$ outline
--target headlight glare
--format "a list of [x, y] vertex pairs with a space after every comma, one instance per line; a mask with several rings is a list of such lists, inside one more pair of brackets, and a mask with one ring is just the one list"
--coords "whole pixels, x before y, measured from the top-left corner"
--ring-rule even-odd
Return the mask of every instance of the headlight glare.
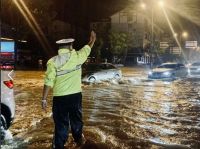
[[172, 74], [169, 72], [164, 72], [163, 75], [168, 76]]

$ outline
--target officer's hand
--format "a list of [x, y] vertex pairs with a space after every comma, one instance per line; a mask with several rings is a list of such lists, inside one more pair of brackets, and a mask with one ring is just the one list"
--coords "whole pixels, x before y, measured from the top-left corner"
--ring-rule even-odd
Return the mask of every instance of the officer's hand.
[[90, 40], [88, 44], [91, 48], [92, 48], [96, 40], [96, 33], [93, 31], [92, 30], [90, 36]]
[[42, 103], [42, 109], [46, 111], [47, 105], [47, 100], [42, 99], [41, 105]]
[[90, 37], [90, 41], [93, 42], [95, 42], [96, 38], [96, 33], [93, 31], [91, 31]]

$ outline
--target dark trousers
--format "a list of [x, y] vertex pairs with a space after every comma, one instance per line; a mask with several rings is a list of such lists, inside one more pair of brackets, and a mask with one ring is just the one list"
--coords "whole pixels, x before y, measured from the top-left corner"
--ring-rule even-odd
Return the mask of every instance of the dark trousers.
[[55, 149], [64, 149], [64, 145], [68, 138], [69, 128], [69, 124], [71, 127], [71, 131], [75, 142], [78, 142], [82, 137], [82, 130], [83, 126], [82, 117], [82, 94], [80, 93], [75, 93], [77, 94], [73, 94], [64, 96], [57, 96], [53, 97], [53, 110], [52, 108], [53, 113], [53, 117], [55, 125], [55, 130], [54, 134], [53, 147]]

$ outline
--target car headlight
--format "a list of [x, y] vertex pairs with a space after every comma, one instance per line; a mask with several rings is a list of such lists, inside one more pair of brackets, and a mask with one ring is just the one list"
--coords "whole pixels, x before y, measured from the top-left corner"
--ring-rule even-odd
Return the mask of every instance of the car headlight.
[[152, 75], [153, 72], [151, 71], [147, 73], [149, 74], [147, 75]]
[[187, 71], [189, 74], [191, 72], [189, 68]]
[[166, 76], [170, 76], [172, 74], [169, 72], [164, 72], [163, 75]]

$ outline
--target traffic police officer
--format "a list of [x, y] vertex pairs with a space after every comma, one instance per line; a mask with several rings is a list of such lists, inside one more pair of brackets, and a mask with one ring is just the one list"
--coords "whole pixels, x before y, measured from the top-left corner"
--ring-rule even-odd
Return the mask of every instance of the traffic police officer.
[[85, 45], [80, 51], [75, 51], [72, 46], [75, 39], [63, 39], [56, 42], [59, 46], [58, 55], [50, 59], [47, 63], [47, 69], [45, 75], [43, 94], [42, 101], [42, 108], [46, 111], [47, 103], [47, 98], [50, 88], [53, 88], [53, 107], [52, 109], [55, 126], [53, 144], [53, 149], [63, 149], [64, 145], [68, 138], [69, 124], [71, 127], [72, 135], [76, 144], [79, 146], [83, 143], [82, 130], [83, 126], [82, 117], [82, 110], [81, 77], [81, 66], [87, 59], [90, 53], [96, 39], [96, 34], [92, 31], [90, 35], [90, 39], [87, 45]]

